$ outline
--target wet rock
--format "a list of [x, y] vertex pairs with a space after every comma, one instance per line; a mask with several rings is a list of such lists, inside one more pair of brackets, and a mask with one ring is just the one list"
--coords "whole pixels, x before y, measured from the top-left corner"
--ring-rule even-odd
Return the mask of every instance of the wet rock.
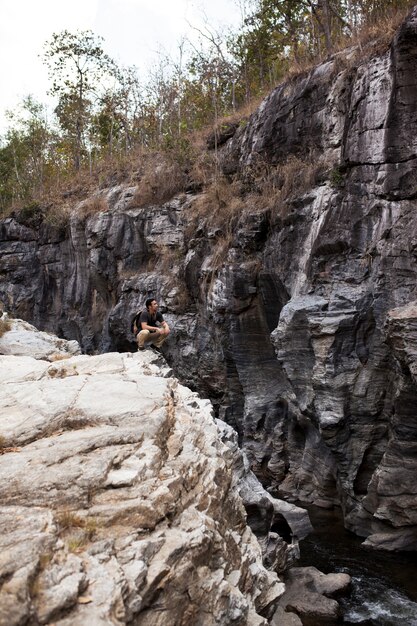
[[337, 601], [333, 597], [347, 592], [351, 582], [350, 576], [346, 574], [324, 574], [313, 567], [291, 568], [286, 577], [286, 590], [279, 602], [280, 608], [272, 623], [279, 623], [278, 618], [283, 611], [296, 614], [301, 620], [303, 626], [317, 626], [317, 624], [335, 624], [340, 616], [340, 610]]

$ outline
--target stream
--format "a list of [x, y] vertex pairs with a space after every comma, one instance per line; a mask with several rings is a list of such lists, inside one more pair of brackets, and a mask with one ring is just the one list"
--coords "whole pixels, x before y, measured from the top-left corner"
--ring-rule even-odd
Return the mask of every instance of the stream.
[[361, 546], [362, 539], [344, 529], [341, 512], [337, 510], [326, 510], [315, 507], [307, 507], [315, 531], [300, 543], [301, 557], [296, 566], [314, 566], [325, 573], [336, 572], [347, 572], [352, 578], [352, 588], [349, 596], [338, 599], [343, 611], [343, 624], [358, 624], [364, 626], [417, 626], [417, 561], [415, 553], [393, 553], [368, 549]]

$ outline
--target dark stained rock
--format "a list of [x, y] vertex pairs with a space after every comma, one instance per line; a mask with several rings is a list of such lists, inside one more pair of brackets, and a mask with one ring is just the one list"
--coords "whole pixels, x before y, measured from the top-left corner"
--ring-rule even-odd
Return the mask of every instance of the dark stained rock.
[[207, 147], [211, 150], [219, 147], [226, 143], [235, 133], [239, 125], [238, 123], [232, 123], [226, 122], [218, 127], [207, 139]]

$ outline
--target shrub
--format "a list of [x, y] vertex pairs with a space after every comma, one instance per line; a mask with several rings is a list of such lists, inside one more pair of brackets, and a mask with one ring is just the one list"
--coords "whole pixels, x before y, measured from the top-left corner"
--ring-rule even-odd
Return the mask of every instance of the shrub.
[[335, 188], [339, 188], [343, 186], [344, 184], [344, 176], [345, 170], [342, 166], [338, 165], [333, 168], [330, 172], [330, 182], [331, 186]]
[[33, 201], [23, 206], [21, 210], [16, 212], [16, 217], [19, 222], [24, 225], [31, 227], [39, 227], [39, 226], [43, 220], [44, 213], [38, 202]]

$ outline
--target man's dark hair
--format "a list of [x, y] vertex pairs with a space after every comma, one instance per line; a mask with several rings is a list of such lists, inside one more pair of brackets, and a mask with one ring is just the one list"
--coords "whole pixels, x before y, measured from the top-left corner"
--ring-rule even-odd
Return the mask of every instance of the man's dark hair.
[[151, 304], [155, 299], [156, 298], [148, 298], [145, 303], [146, 308], [148, 309]]

